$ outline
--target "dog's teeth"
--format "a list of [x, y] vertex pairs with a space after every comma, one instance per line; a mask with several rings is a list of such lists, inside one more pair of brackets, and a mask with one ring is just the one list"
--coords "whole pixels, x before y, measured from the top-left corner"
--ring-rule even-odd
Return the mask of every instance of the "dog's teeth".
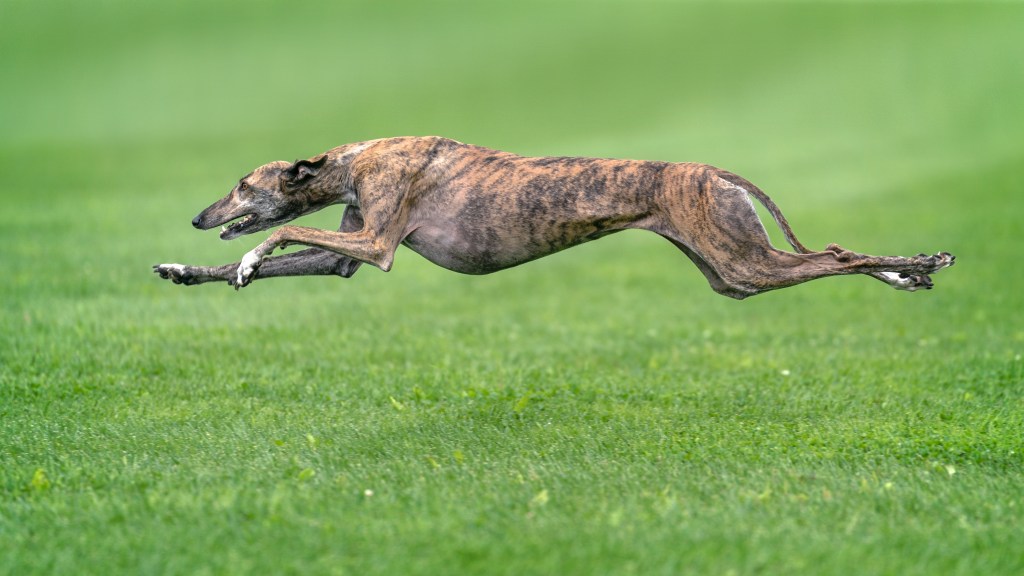
[[222, 225], [221, 228], [221, 232], [223, 232], [227, 231], [227, 227], [226, 225]]

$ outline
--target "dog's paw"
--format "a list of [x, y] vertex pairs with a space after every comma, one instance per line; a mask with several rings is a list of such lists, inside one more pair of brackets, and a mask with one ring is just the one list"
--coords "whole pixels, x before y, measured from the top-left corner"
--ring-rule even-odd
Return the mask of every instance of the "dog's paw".
[[241, 261], [237, 270], [236, 278], [234, 284], [236, 290], [249, 284], [255, 276], [262, 262], [262, 257], [254, 250], [245, 254]]
[[197, 283], [197, 278], [190, 266], [179, 264], [162, 264], [153, 266], [153, 271], [163, 279], [168, 279], [177, 284], [191, 285]]
[[885, 277], [887, 283], [897, 289], [911, 292], [923, 289], [928, 290], [933, 289], [933, 283], [931, 279], [928, 275], [922, 275], [887, 272], [880, 273]]
[[951, 266], [955, 264], [956, 258], [955, 256], [947, 252], [942, 252], [934, 255], [919, 254], [917, 258], [924, 261], [924, 267], [926, 268], [926, 272], [930, 274]]
[[949, 267], [954, 265], [956, 260], [955, 256], [947, 252], [941, 252], [935, 256], [939, 264], [939, 269]]

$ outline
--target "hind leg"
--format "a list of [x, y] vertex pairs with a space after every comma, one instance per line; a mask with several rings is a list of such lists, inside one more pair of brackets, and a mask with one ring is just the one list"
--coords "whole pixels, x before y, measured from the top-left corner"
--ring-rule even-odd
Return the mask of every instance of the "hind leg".
[[728, 282], [723, 278], [719, 274], [712, 265], [707, 262], [695, 252], [682, 243], [671, 238], [667, 238], [674, 245], [689, 257], [689, 258], [705, 276], [713, 290], [718, 293], [736, 299], [741, 299], [745, 298], [751, 294]]
[[[928, 274], [917, 274], [904, 272], [882, 271], [880, 272], [869, 272], [868, 275], [881, 281], [897, 289], [911, 292], [923, 289], [928, 290], [933, 289], [933, 282]], [[934, 257], [944, 264], [942, 267], [952, 266], [955, 262], [955, 256], [948, 253], [940, 253]], [[826, 249], [837, 252], [843, 252], [843, 249], [837, 245], [832, 244]], [[922, 252], [917, 257], [927, 257]]]
[[685, 211], [666, 210], [668, 218], [651, 229], [669, 239], [695, 262], [705, 275], [715, 292], [738, 299], [828, 276], [854, 274], [867, 274], [899, 289], [912, 291], [931, 287], [930, 274], [953, 264], [955, 258], [946, 252], [930, 256], [922, 254], [912, 257], [865, 255], [846, 250], [834, 244], [821, 252], [796, 253], [786, 252], [774, 248], [745, 190], [729, 182], [717, 182], [701, 188], [699, 194], [692, 195]]
[[932, 283], [929, 275], [955, 263], [955, 257], [946, 252], [932, 256], [920, 255], [912, 257], [889, 256], [879, 257], [856, 253], [831, 245], [826, 251], [803, 254], [796, 254], [777, 250], [769, 246], [752, 249], [748, 246], [731, 250], [709, 252], [713, 256], [706, 256], [697, 251], [672, 241], [698, 265], [716, 292], [737, 299], [741, 299], [768, 291], [792, 286], [815, 279], [838, 275], [867, 274], [898, 289], [912, 291], [931, 288]]
[[[925, 260], [924, 268], [918, 266], [915, 270], [900, 269], [898, 265], [892, 270], [887, 270], [864, 273], [897, 289], [913, 292], [922, 289], [932, 289], [933, 283], [929, 274], [955, 264], [955, 256], [946, 252], [931, 256], [921, 253], [911, 259], [896, 257], [901, 260]], [[831, 244], [825, 249], [840, 255], [844, 260], [848, 257], [855, 259], [864, 258], [864, 255], [857, 254], [846, 250], [835, 244]], [[921, 273], [922, 269], [931, 271]]]
[[933, 255], [919, 254], [913, 257], [891, 256], [871, 256], [846, 250], [832, 243], [824, 252], [788, 255], [790, 260], [794, 257], [800, 262], [793, 266], [776, 269], [774, 274], [770, 274], [772, 280], [765, 285], [767, 289], [780, 288], [827, 276], [854, 274], [867, 274], [900, 289], [914, 291], [921, 288], [930, 288], [932, 283], [929, 275], [954, 264], [955, 256], [945, 252]]

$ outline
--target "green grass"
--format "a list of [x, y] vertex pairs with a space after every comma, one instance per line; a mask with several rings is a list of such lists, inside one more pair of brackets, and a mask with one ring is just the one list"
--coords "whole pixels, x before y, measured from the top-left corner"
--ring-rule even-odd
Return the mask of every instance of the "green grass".
[[[0, 2], [0, 246], [0, 574], [756, 574], [1018, 574], [1024, 572], [1024, 276], [1019, 261], [1024, 75], [1018, 74], [1024, 9], [1013, 4], [581, 2], [471, 3], [40, 3]], [[805, 245], [833, 242], [872, 254], [953, 251], [959, 266], [937, 275], [932, 293], [900, 294], [867, 277], [828, 279], [738, 302], [715, 295], [684, 256], [653, 234], [625, 233], [492, 276], [468, 278], [439, 269], [403, 248], [390, 274], [365, 267], [351, 280], [315, 278], [263, 281], [236, 293], [223, 284], [186, 288], [159, 281], [148, 266], [171, 260], [207, 265], [236, 260], [264, 236], [225, 243], [190, 228], [189, 219], [257, 164], [306, 156], [345, 142], [399, 134], [437, 134], [526, 154], [572, 154], [711, 162], [746, 176], [778, 200]], [[304, 221], [334, 227], [340, 209]]]

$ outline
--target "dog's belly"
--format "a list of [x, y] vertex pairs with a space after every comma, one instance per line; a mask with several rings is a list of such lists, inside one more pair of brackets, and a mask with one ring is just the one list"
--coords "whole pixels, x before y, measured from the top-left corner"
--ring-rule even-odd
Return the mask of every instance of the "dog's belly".
[[508, 268], [545, 255], [544, 253], [529, 256], [522, 246], [502, 246], [494, 242], [484, 241], [466, 234], [456, 226], [448, 228], [426, 226], [417, 229], [406, 237], [403, 244], [433, 263], [449, 270], [466, 274], [486, 274]]
[[421, 226], [406, 237], [403, 244], [435, 264], [452, 271], [467, 274], [486, 274], [516, 266], [619, 230], [605, 230], [597, 233], [583, 234], [568, 233], [552, 238], [537, 238], [517, 233], [515, 228], [496, 229], [475, 227], [470, 229], [453, 222], [452, 226]]

